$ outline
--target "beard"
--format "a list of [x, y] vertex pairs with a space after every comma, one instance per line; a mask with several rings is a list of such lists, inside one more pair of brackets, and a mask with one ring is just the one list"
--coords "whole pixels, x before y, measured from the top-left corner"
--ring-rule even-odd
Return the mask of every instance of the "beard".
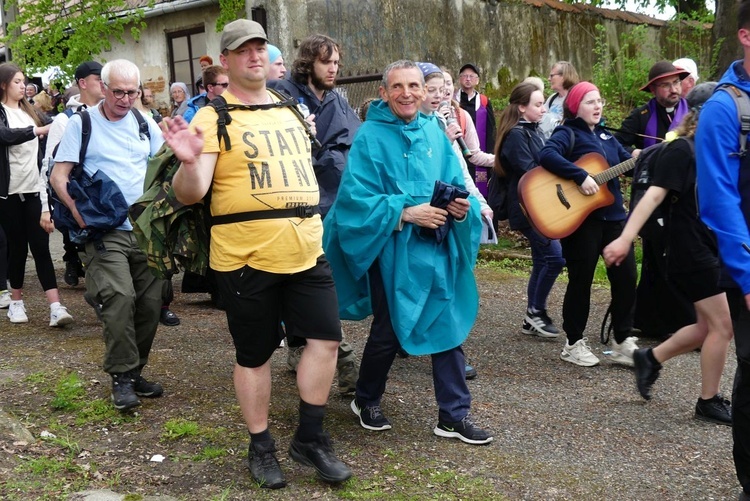
[[311, 82], [314, 87], [320, 90], [329, 91], [333, 90], [335, 87], [335, 83], [329, 84], [322, 80], [318, 75], [313, 72], [311, 75]]

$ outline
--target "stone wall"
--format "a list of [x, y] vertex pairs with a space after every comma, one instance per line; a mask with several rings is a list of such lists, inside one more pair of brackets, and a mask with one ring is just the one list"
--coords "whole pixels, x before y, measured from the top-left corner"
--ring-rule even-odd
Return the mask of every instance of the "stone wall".
[[[344, 48], [345, 74], [381, 70], [391, 61], [402, 58], [430, 61], [456, 69], [464, 62], [474, 62], [496, 85], [498, 72], [502, 69], [512, 79], [519, 80], [531, 74], [546, 76], [551, 65], [558, 60], [569, 60], [577, 67], [584, 78], [590, 78], [595, 60], [594, 46], [597, 23], [605, 25], [610, 51], [619, 51], [621, 34], [639, 24], [648, 25], [648, 35], [660, 49], [652, 55], [654, 59], [664, 58], [691, 57], [699, 61], [699, 67], [708, 67], [710, 33], [702, 42], [702, 55], [682, 54], [679, 47], [668, 40], [677, 34], [668, 35], [665, 22], [641, 15], [579, 5], [571, 5], [551, 0], [521, 0], [501, 2], [490, 0], [247, 0], [248, 8], [263, 6], [267, 9], [269, 37], [283, 50], [287, 60], [293, 59], [296, 42], [310, 33], [318, 32], [325, 33], [339, 40]], [[687, 29], [681, 37], [688, 37]]]

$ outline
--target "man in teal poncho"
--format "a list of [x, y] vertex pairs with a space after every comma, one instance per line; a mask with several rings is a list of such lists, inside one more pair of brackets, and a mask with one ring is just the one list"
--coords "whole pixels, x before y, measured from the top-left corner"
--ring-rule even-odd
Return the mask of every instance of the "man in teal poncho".
[[[399, 347], [414, 355], [432, 355], [434, 389], [440, 412], [434, 434], [474, 444], [490, 443], [492, 436], [472, 423], [468, 416], [472, 399], [464, 377], [465, 360], [461, 347], [475, 320], [478, 309], [478, 295], [472, 270], [477, 252], [481, 225], [478, 201], [472, 197], [453, 200], [443, 209], [429, 205], [437, 180], [464, 189], [461, 168], [451, 146], [433, 118], [419, 114], [419, 106], [424, 96], [424, 81], [420, 69], [412, 61], [397, 61], [386, 68], [379, 100], [371, 103], [366, 120], [355, 136], [336, 200], [324, 223], [324, 246], [334, 274], [342, 318], [361, 319], [373, 313], [373, 323], [364, 351], [352, 410], [359, 416], [361, 425], [369, 430], [387, 430], [392, 426], [382, 413], [380, 403], [388, 373]], [[429, 233], [446, 224], [451, 227], [441, 243]]]

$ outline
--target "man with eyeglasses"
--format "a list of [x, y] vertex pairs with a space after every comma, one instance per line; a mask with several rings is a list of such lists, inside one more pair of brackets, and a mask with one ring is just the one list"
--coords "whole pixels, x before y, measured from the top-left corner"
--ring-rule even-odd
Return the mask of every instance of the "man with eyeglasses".
[[204, 68], [202, 75], [202, 80], [205, 84], [206, 91], [190, 99], [187, 104], [187, 108], [183, 116], [188, 123], [192, 120], [198, 110], [206, 105], [225, 91], [229, 84], [229, 78], [226, 69], [218, 65], [214, 65]]
[[[317, 34], [306, 37], [300, 45], [297, 58], [293, 61], [290, 78], [282, 80], [269, 80], [267, 85], [294, 98], [299, 102], [305, 104], [314, 118], [317, 138], [322, 146], [313, 152], [313, 164], [320, 191], [320, 205], [321, 217], [325, 218], [337, 195], [342, 176], [354, 135], [361, 124], [359, 119], [343, 96], [334, 90], [340, 63], [341, 48], [335, 40], [325, 35]], [[344, 340], [339, 346], [337, 363], [339, 393], [345, 394], [354, 392], [359, 370], [359, 364], [351, 346]], [[306, 341], [294, 335], [295, 326], [286, 324], [288, 348], [287, 366], [291, 370], [296, 372]]]
[[[116, 410], [125, 411], [141, 404], [139, 397], [159, 397], [164, 392], [160, 384], [147, 381], [141, 373], [147, 362], [160, 318], [163, 281], [155, 277], [148, 268], [145, 253], [139, 248], [129, 221], [125, 220], [120, 226], [85, 244], [87, 260], [86, 277], [87, 295], [100, 304], [105, 348], [103, 369], [112, 376], [112, 401]], [[159, 149], [163, 142], [161, 130], [150, 117], [141, 115], [148, 128], [148, 134], [142, 133], [133, 103], [139, 96], [140, 73], [138, 67], [130, 61], [121, 59], [108, 62], [101, 70], [100, 88], [104, 100], [86, 109], [91, 121], [89, 141], [83, 163], [85, 172], [92, 176], [98, 171], [107, 175], [119, 189], [128, 205], [133, 204], [143, 193], [147, 162]], [[82, 137], [82, 117], [73, 114], [64, 133], [55, 157], [55, 164], [50, 183], [83, 229], [87, 225], [67, 191], [69, 175], [79, 160]]]
[[[477, 66], [471, 63], [466, 63], [459, 69], [459, 88], [456, 92], [455, 98], [463, 109], [467, 111], [471, 117], [476, 129], [482, 151], [489, 153], [494, 153], [494, 147], [496, 131], [494, 112], [490, 101], [486, 95], [480, 93], [476, 90], [479, 83], [480, 72]], [[477, 186], [486, 198], [488, 194], [486, 188], [489, 177], [489, 169], [482, 167], [478, 167], [467, 161], [467, 166]]]
[[[646, 104], [634, 109], [622, 123], [620, 132], [614, 133], [620, 143], [636, 155], [643, 149], [658, 143], [666, 137], [668, 132], [675, 129], [689, 110], [687, 102], [681, 95], [682, 90], [681, 85], [682, 80], [690, 75], [689, 71], [675, 67], [670, 61], [659, 61], [652, 66], [649, 72], [648, 81], [640, 90], [651, 92], [654, 97]], [[684, 326], [695, 322], [695, 315], [692, 303], [683, 299], [673, 291], [666, 278], [666, 262], [663, 238], [643, 239], [643, 255], [641, 277], [638, 284], [634, 322], [635, 327], [641, 330], [641, 336], [646, 337], [663, 338]]]

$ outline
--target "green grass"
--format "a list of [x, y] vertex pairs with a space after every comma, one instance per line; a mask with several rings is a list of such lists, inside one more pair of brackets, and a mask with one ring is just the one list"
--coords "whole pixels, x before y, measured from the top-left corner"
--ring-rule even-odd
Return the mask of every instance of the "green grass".
[[78, 409], [83, 405], [82, 401], [86, 394], [81, 380], [76, 373], [70, 373], [58, 381], [54, 390], [54, 396], [50, 404], [53, 410], [66, 411], [74, 411]]
[[165, 431], [162, 435], [162, 439], [175, 440], [198, 435], [199, 431], [199, 426], [196, 422], [183, 419], [171, 419], [164, 424]]

